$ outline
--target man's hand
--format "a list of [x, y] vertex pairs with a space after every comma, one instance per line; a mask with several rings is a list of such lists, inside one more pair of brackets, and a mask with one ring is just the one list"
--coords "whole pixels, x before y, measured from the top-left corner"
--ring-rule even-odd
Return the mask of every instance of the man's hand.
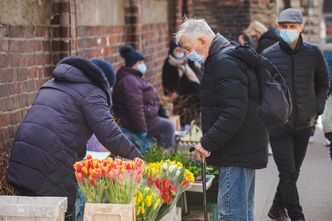
[[202, 158], [205, 158], [209, 157], [211, 153], [203, 148], [200, 142], [199, 144], [195, 145], [195, 154], [196, 160], [201, 161]]

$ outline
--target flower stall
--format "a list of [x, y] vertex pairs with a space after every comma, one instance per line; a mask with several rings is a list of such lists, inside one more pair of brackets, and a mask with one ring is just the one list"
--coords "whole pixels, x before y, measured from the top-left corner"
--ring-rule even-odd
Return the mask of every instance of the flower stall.
[[86, 160], [75, 163], [74, 167], [77, 180], [81, 190], [85, 197], [87, 202], [85, 205], [84, 221], [114, 220], [125, 221], [137, 220], [142, 221], [152, 221], [163, 220], [163, 217], [170, 221], [173, 218], [166, 218], [171, 212], [176, 214], [176, 204], [180, 196], [185, 190], [189, 189], [194, 181], [194, 176], [189, 170], [185, 169], [182, 163], [169, 160], [162, 160], [158, 162], [149, 163], [145, 165], [145, 162], [137, 158], [132, 161], [126, 160], [109, 158], [102, 160], [98, 160], [93, 158], [89, 155]]

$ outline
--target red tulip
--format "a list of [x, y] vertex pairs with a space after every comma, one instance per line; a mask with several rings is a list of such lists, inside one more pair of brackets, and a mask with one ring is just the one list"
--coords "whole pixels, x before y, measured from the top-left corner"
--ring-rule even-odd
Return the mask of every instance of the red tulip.
[[89, 160], [93, 158], [92, 157], [89, 153], [89, 155], [86, 156], [88, 157], [85, 157]]
[[120, 173], [119, 176], [118, 176], [120, 181], [123, 182], [125, 178], [125, 175], [122, 173]]
[[136, 176], [135, 180], [137, 183], [141, 183], [142, 179], [142, 175], [140, 174]]
[[94, 180], [92, 176], [90, 176], [89, 179], [89, 183], [94, 186], [96, 185], [96, 181]]
[[106, 177], [110, 180], [113, 180], [115, 176], [114, 172], [112, 171], [110, 171], [107, 175]]

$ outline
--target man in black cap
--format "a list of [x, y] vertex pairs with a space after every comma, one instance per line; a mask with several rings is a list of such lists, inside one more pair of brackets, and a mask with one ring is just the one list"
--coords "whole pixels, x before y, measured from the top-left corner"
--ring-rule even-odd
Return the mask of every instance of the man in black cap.
[[270, 131], [270, 140], [273, 152], [274, 159], [278, 167], [279, 175], [279, 182], [273, 203], [268, 215], [272, 219], [280, 221], [288, 220], [288, 216], [294, 221], [304, 221], [305, 219], [299, 201], [299, 196], [296, 184], [299, 176], [300, 168], [305, 156], [310, 135], [311, 127], [314, 125], [316, 117], [323, 112], [329, 88], [329, 81], [327, 67], [322, 53], [318, 46], [305, 41], [302, 39], [301, 35], [304, 29], [304, 23], [301, 11], [292, 7], [281, 12], [278, 19], [280, 34], [279, 42], [268, 48], [263, 53], [279, 70], [285, 79], [292, 94], [293, 110], [288, 123]]

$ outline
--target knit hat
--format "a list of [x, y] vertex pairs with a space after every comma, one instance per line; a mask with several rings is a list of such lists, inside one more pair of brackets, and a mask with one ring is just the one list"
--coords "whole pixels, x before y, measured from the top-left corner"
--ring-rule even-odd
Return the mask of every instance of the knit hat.
[[173, 50], [178, 47], [181, 47], [176, 43], [175, 38], [171, 38], [170, 42], [169, 43], [169, 54], [172, 55], [173, 55]]
[[133, 47], [129, 45], [125, 45], [120, 48], [120, 53], [121, 57], [125, 59], [125, 63], [127, 67], [131, 67], [137, 62], [145, 59], [144, 55], [136, 51]]
[[116, 82], [116, 76], [112, 66], [111, 63], [108, 62], [104, 60], [100, 59], [92, 59], [91, 62], [99, 67], [104, 73], [111, 87], [114, 87]]

